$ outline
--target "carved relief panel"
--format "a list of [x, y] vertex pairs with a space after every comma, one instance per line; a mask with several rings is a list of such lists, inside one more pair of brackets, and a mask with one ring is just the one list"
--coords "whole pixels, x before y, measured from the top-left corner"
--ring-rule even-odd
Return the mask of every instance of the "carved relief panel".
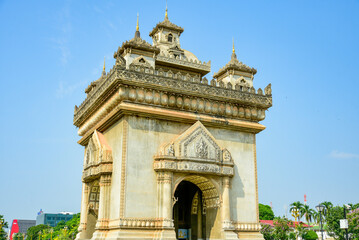
[[158, 153], [155, 157], [154, 169], [157, 171], [166, 170], [177, 172], [197, 173], [206, 174], [222, 175], [233, 176], [234, 173], [233, 168], [233, 161], [230, 152], [226, 149], [221, 149], [219, 145], [217, 144], [215, 139], [208, 130], [204, 127], [202, 123], [198, 121], [172, 142], [166, 143], [160, 147]]

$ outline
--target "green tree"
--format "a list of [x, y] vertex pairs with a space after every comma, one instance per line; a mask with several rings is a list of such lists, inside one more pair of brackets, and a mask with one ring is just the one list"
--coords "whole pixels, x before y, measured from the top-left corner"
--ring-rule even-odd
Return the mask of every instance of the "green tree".
[[301, 212], [301, 217], [305, 216], [305, 218], [308, 224], [309, 225], [311, 221], [314, 214], [314, 210], [312, 209], [307, 205], [303, 205]]
[[326, 225], [325, 229], [327, 230], [328, 234], [336, 239], [341, 240], [345, 240], [345, 234], [344, 236], [345, 231], [341, 229], [340, 228], [340, 219], [344, 219], [344, 215], [343, 208], [339, 206], [336, 206], [336, 207], [329, 208], [331, 209], [327, 212], [326, 219]]
[[15, 240], [24, 240], [25, 238], [25, 234], [21, 233], [18, 233], [14, 234], [12, 239]]
[[262, 220], [273, 220], [274, 218], [274, 214], [272, 208], [270, 206], [259, 203], [259, 219]]
[[348, 214], [347, 215], [349, 228], [348, 230], [352, 235], [353, 239], [359, 239], [359, 208], [357, 208], [353, 210]]
[[298, 238], [304, 239], [304, 237], [307, 233], [308, 231], [303, 225], [303, 223], [300, 223], [296, 225], [295, 228], [296, 232], [295, 230], [296, 239], [300, 239]]
[[4, 228], [8, 228], [8, 224], [5, 220], [3, 216], [4, 215], [0, 215], [0, 240], [5, 240], [7, 239], [7, 235], [4, 229]]
[[[39, 224], [41, 225], [38, 225], [31, 227], [27, 230], [26, 237], [27, 235], [26, 240], [38, 240], [40, 236], [41, 235], [41, 240], [44, 239], [43, 233], [48, 229], [51, 228], [48, 226], [43, 224]], [[41, 234], [40, 233], [41, 231]]]
[[265, 240], [275, 240], [275, 237], [273, 231], [274, 230], [273, 227], [267, 224], [261, 224], [261, 229], [260, 231], [263, 236]]
[[323, 202], [320, 204], [324, 206], [324, 211], [322, 213], [322, 217], [323, 217], [325, 218], [329, 212], [332, 207], [333, 209], [333, 204], [331, 202], [327, 201]]
[[318, 239], [318, 236], [316, 232], [312, 230], [309, 230], [303, 237], [304, 240], [314, 240]]
[[291, 205], [290, 203], [290, 212], [294, 211], [292, 210], [297, 210], [299, 213], [298, 221], [300, 221], [300, 217], [303, 210], [302, 209], [304, 205], [299, 201], [295, 202], [294, 201]]
[[274, 223], [274, 228], [273, 232], [274, 236], [274, 239], [279, 240], [287, 240], [289, 239], [291, 230], [289, 226], [292, 223], [288, 219], [283, 217], [284, 218], [276, 218], [273, 223]]

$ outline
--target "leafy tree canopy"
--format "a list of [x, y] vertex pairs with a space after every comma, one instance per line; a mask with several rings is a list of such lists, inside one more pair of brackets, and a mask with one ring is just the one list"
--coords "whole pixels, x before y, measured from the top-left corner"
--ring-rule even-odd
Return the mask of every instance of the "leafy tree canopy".
[[312, 230], [309, 230], [303, 237], [304, 240], [314, 240], [318, 239], [318, 236], [316, 232]]
[[272, 208], [270, 206], [259, 203], [259, 219], [262, 220], [273, 220], [274, 218], [274, 214]]
[[5, 231], [4, 232], [4, 228], [8, 228], [8, 224], [5, 220], [3, 216], [4, 215], [0, 215], [0, 222], [1, 226], [0, 231], [0, 240], [5, 240], [7, 239], [7, 235]]

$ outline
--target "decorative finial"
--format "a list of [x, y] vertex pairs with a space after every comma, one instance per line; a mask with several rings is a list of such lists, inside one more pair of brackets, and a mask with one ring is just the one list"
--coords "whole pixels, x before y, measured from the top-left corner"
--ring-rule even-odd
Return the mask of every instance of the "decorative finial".
[[167, 0], [166, 1], [166, 9], [165, 16], [165, 20], [168, 20], [168, 13], [167, 4]]
[[103, 71], [105, 71], [105, 56], [104, 59]]
[[232, 38], [233, 43], [232, 50], [232, 54], [231, 59], [234, 59], [232, 60], [237, 59], [237, 57], [235, 51], [234, 42], [234, 38]]
[[137, 20], [136, 31], [139, 31], [139, 15], [137, 12]]
[[102, 76], [105, 76], [106, 75], [105, 66], [105, 56], [104, 58], [104, 63], [103, 67]]
[[235, 53], [234, 40], [234, 38], [232, 38], [233, 43], [232, 52]]
[[136, 27], [135, 38], [140, 38], [139, 25], [139, 15], [137, 12], [137, 23]]

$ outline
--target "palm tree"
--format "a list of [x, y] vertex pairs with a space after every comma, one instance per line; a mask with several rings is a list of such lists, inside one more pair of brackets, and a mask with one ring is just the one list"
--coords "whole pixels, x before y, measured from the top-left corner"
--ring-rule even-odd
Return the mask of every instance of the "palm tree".
[[315, 224], [319, 224], [320, 220], [320, 217], [319, 212], [318, 212], [314, 210], [312, 216], [313, 221]]
[[290, 212], [294, 211], [292, 210], [297, 210], [299, 213], [298, 221], [300, 222], [300, 217], [302, 212], [303, 204], [299, 201], [295, 202], [294, 201], [291, 205], [290, 203]]
[[324, 216], [328, 215], [327, 214], [333, 206], [333, 204], [331, 202], [325, 201], [326, 202], [322, 202], [321, 205], [323, 205], [325, 207], [323, 213]]
[[307, 205], [303, 205], [301, 213], [301, 217], [305, 216], [305, 218], [308, 224], [309, 225], [311, 221], [314, 214], [314, 210], [312, 209]]

